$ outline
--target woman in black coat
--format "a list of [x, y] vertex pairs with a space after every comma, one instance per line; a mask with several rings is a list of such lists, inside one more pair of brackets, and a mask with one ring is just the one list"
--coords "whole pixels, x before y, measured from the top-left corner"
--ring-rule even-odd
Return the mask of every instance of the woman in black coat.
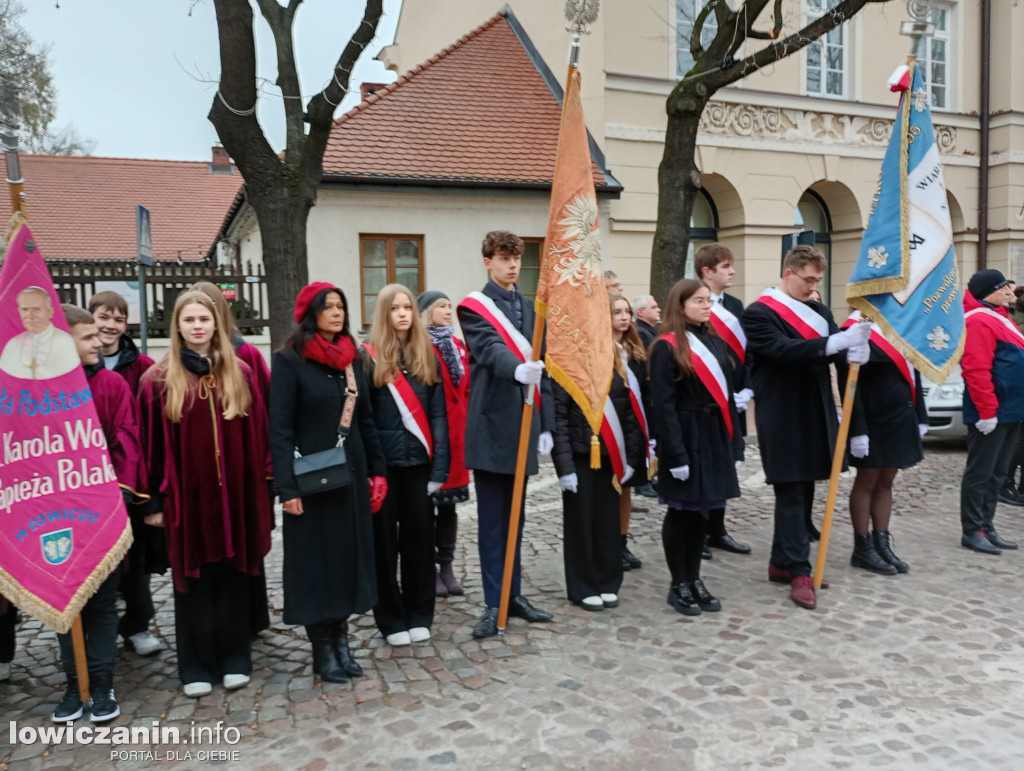
[[657, 440], [657, 453], [660, 472], [657, 486], [661, 502], [668, 507], [662, 530], [664, 550], [673, 581], [667, 600], [678, 612], [688, 616], [721, 609], [721, 603], [709, 593], [700, 578], [701, 553], [704, 545], [709, 516], [725, 506], [725, 500], [741, 495], [736, 470], [743, 457], [744, 443], [733, 396], [732, 370], [726, 345], [708, 324], [710, 316], [709, 289], [699, 282], [683, 278], [671, 288], [662, 329], [663, 334], [650, 350], [651, 425]]
[[[386, 490], [385, 465], [370, 406], [370, 391], [349, 330], [347, 302], [343, 291], [323, 281], [303, 288], [296, 301], [295, 315], [300, 327], [273, 359], [270, 401], [270, 440], [275, 484], [283, 505], [285, 623], [304, 624], [313, 646], [314, 671], [330, 682], [344, 682], [363, 673], [349, 651], [347, 616], [368, 611], [377, 600], [371, 498], [378, 508]], [[335, 447], [345, 399], [348, 367], [353, 373], [357, 395], [349, 433], [344, 446], [352, 481], [348, 486], [301, 497], [293, 473], [294, 452], [306, 455]]]
[[[886, 341], [878, 325], [872, 325], [869, 361], [861, 365], [851, 420], [849, 448], [851, 457], [850, 464], [858, 470], [850, 496], [849, 503], [854, 535], [854, 551], [851, 557], [851, 565], [884, 575], [909, 572], [909, 566], [893, 553], [889, 528], [892, 504], [892, 486], [899, 469], [909, 468], [924, 459], [921, 438], [926, 433], [928, 424], [920, 375], [893, 346]], [[844, 328], [860, 319], [860, 312], [854, 312]]]
[[390, 645], [402, 645], [429, 640], [434, 613], [435, 594], [433, 505], [430, 496], [442, 488], [450, 467], [447, 413], [440, 366], [411, 294], [402, 284], [385, 285], [378, 295], [370, 345], [364, 345], [364, 359], [371, 388], [374, 419], [388, 468], [388, 494], [374, 522], [377, 565], [378, 600], [374, 608], [375, 623]]

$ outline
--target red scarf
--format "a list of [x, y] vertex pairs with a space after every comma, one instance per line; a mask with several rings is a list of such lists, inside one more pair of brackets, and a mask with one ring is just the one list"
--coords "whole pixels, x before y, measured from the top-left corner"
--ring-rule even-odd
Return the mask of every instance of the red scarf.
[[340, 336], [337, 341], [333, 343], [329, 342], [318, 333], [313, 335], [305, 345], [301, 353], [304, 357], [342, 371], [353, 362], [356, 355], [356, 349], [352, 340], [347, 336]]

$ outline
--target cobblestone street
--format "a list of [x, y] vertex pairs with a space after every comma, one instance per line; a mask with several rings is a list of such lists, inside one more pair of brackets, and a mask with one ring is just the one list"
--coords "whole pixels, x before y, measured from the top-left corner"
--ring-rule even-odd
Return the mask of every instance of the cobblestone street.
[[[312, 676], [309, 647], [301, 629], [281, 624], [280, 529], [268, 562], [272, 625], [254, 645], [255, 670], [249, 688], [193, 700], [182, 695], [176, 673], [170, 576], [156, 578], [157, 633], [169, 648], [150, 660], [121, 650], [116, 688], [122, 711], [114, 726], [178, 726], [186, 739], [191, 727], [229, 726], [238, 728], [238, 744], [130, 745], [117, 750], [155, 753], [151, 758], [111, 760], [111, 746], [12, 744], [6, 722], [17, 720], [19, 728], [46, 726], [64, 688], [55, 635], [23, 617], [11, 679], [0, 684], [3, 717], [0, 767], [21, 771], [66, 768], [205, 768], [199, 749], [237, 751], [222, 767], [283, 771], [334, 768], [427, 769], [438, 767], [522, 769], [944, 768], [1017, 770], [1024, 768], [1024, 553], [982, 556], [959, 546], [959, 483], [965, 456], [963, 445], [928, 442], [925, 462], [897, 477], [893, 525], [897, 553], [912, 565], [910, 574], [886, 578], [849, 567], [852, 537], [845, 500], [853, 476], [843, 478], [827, 571], [832, 588], [819, 594], [816, 611], [801, 610], [789, 600], [788, 588], [767, 582], [772, 500], [753, 447], [742, 470], [744, 497], [731, 505], [726, 519], [735, 538], [754, 547], [751, 557], [717, 552], [704, 567], [705, 582], [723, 602], [723, 612], [685, 619], [665, 604], [668, 576], [660, 546], [661, 509], [650, 499], [635, 500], [633, 551], [645, 561], [643, 569], [626, 573], [619, 608], [591, 614], [565, 601], [561, 558], [561, 499], [550, 463], [529, 487], [523, 556], [525, 592], [539, 607], [555, 612], [555, 623], [529, 626], [513, 618], [503, 638], [474, 642], [469, 631], [481, 609], [473, 503], [461, 505], [458, 568], [468, 594], [438, 601], [433, 640], [396, 649], [385, 645], [368, 615], [355, 620], [357, 654], [367, 673], [351, 685], [320, 685]], [[1021, 509], [1000, 505], [996, 521], [1006, 538], [1024, 537]], [[817, 487], [816, 518], [820, 521], [827, 487]]]

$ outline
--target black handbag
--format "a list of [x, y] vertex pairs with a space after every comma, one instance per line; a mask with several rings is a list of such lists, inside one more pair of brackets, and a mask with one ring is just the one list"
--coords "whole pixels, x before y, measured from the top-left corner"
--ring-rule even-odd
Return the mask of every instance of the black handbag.
[[302, 455], [296, 447], [293, 463], [293, 471], [299, 493], [302, 497], [347, 486], [353, 481], [347, 460], [344, 444], [349, 433], [357, 395], [353, 368], [351, 364], [345, 369], [347, 394], [338, 428], [338, 441], [336, 446], [324, 451]]

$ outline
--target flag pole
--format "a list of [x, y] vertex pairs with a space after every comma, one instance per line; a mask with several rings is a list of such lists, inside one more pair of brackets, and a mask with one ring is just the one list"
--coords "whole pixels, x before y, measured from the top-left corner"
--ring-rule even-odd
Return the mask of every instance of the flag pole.
[[74, 619], [71, 630], [75, 665], [79, 692], [79, 696], [83, 704], [87, 704], [91, 698], [88, 668], [81, 612]]

